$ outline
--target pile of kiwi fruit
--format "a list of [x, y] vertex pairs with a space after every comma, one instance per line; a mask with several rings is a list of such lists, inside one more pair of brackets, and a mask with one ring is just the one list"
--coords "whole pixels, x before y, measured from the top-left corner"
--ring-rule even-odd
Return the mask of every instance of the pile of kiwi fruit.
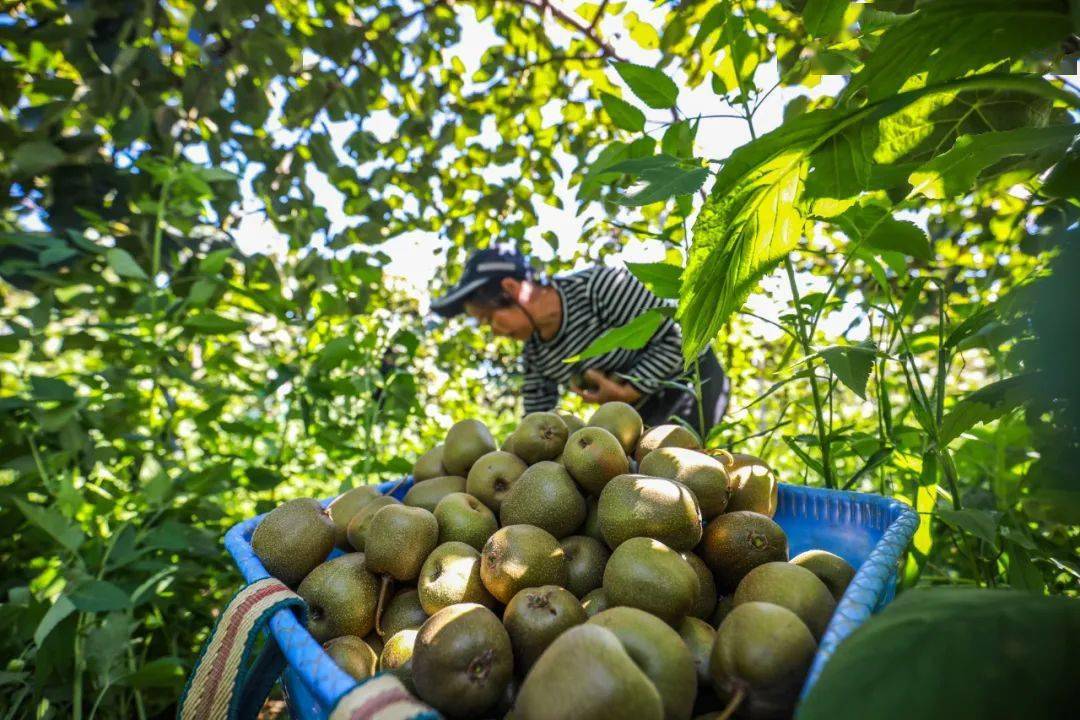
[[412, 485], [401, 502], [366, 485], [346, 491], [325, 507], [315, 499], [290, 500], [266, 515], [253, 533], [252, 548], [270, 573], [295, 589], [308, 605], [307, 628], [344, 671], [361, 680], [383, 670], [394, 674], [417, 696], [450, 719], [593, 720], [616, 718], [663, 720], [790, 717], [820, 639], [854, 571], [841, 557], [817, 549], [790, 559], [787, 537], [775, 520], [777, 485], [773, 471], [756, 456], [704, 450], [697, 435], [679, 424], [646, 428], [633, 406], [612, 401], [598, 407], [587, 423], [562, 411], [530, 413], [499, 446], [485, 424], [466, 419], [450, 427], [443, 441], [415, 461]]

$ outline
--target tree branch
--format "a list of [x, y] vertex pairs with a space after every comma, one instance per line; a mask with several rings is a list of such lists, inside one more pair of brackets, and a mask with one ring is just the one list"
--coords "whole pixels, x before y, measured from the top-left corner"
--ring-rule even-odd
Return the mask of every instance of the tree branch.
[[618, 54], [611, 45], [607, 42], [596, 32], [595, 23], [587, 25], [575, 19], [560, 9], [552, 5], [550, 0], [507, 0], [513, 4], [528, 6], [539, 12], [542, 18], [546, 13], [550, 13], [553, 17], [576, 30], [585, 38], [594, 44], [604, 57], [620, 61], [624, 61], [623, 57]]

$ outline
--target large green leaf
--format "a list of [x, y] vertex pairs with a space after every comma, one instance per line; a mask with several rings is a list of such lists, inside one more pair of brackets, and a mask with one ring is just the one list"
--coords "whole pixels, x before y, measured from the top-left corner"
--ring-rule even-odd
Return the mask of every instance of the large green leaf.
[[932, 259], [932, 251], [926, 234], [912, 222], [896, 220], [888, 209], [877, 205], [869, 204], [850, 208], [830, 221], [838, 227], [853, 241], [857, 241], [864, 247], [874, 250], [900, 252], [922, 260], [928, 261]]
[[668, 109], [674, 107], [678, 96], [678, 87], [670, 77], [661, 70], [627, 62], [617, 62], [613, 65], [618, 73], [637, 97], [650, 107], [656, 109]]
[[678, 317], [684, 330], [684, 354], [688, 362], [696, 357], [767, 272], [796, 246], [804, 226], [802, 197], [811, 156], [830, 139], [861, 123], [877, 122], [925, 98], [941, 93], [948, 95], [991, 88], [1051, 97], [1075, 105], [1076, 99], [1039, 78], [1008, 75], [983, 75], [901, 93], [856, 110], [832, 108], [799, 115], [775, 130], [736, 150], [726, 161], [693, 227], [693, 244], [685, 273]]
[[929, 720], [1044, 718], [1061, 717], [1061, 709], [1073, 707], [1075, 688], [1080, 681], [1080, 646], [1074, 641], [1080, 634], [1080, 603], [1068, 597], [1048, 597], [1019, 591], [960, 588], [938, 588], [909, 590], [852, 634], [835, 652], [796, 714], [799, 720], [884, 720], [917, 718]]
[[645, 116], [643, 112], [628, 102], [604, 91], [600, 96], [601, 102], [605, 110], [614, 123], [620, 128], [633, 132], [639, 132], [644, 129], [645, 121]]
[[955, 78], [1008, 58], [1015, 58], [1057, 44], [1070, 33], [1069, 7], [1067, 0], [937, 0], [920, 4], [918, 10], [904, 21], [891, 26], [882, 37], [874, 52], [870, 54], [862, 70], [852, 78], [842, 96], [848, 100], [865, 94], [871, 102], [886, 99], [900, 90], [911, 77], [925, 72], [926, 84], [934, 84]]
[[820, 350], [817, 354], [824, 359], [832, 373], [846, 386], [862, 398], [866, 398], [866, 387], [877, 353], [873, 348], [854, 346], [834, 346]]
[[579, 354], [566, 359], [565, 363], [573, 363], [610, 352], [617, 349], [640, 349], [646, 345], [666, 318], [666, 314], [659, 310], [654, 309], [643, 313], [624, 325], [609, 330], [594, 340]]
[[913, 194], [920, 193], [932, 199], [943, 199], [968, 192], [975, 184], [980, 173], [1005, 159], [1019, 156], [1027, 159], [1024, 166], [1032, 173], [1043, 170], [1058, 160], [1080, 132], [1080, 126], [1065, 125], [1042, 128], [1027, 128], [959, 137], [950, 150], [931, 159], [910, 176]]
[[802, 12], [805, 27], [810, 34], [816, 37], [830, 36], [838, 32], [842, 27], [844, 16], [850, 4], [849, 0], [807, 0]]
[[941, 442], [948, 443], [976, 425], [994, 420], [1008, 412], [1034, 399], [1039, 376], [1030, 374], [1012, 377], [992, 383], [971, 393], [955, 404], [942, 419], [940, 434]]
[[624, 205], [638, 207], [664, 201], [676, 196], [685, 195], [695, 192], [701, 188], [709, 175], [708, 168], [698, 168], [686, 169], [676, 165], [643, 172], [639, 175], [645, 180], [646, 185], [633, 194], [620, 198], [619, 202]]
[[656, 296], [668, 299], [678, 299], [681, 284], [681, 277], [682, 268], [676, 265], [662, 262], [654, 263], [631, 263], [627, 262], [625, 267]]

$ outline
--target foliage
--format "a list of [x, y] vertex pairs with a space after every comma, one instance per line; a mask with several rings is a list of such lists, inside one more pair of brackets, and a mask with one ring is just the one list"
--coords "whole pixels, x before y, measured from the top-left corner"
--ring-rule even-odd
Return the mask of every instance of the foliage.
[[[713, 341], [735, 381], [734, 411], [709, 442], [765, 454], [787, 480], [878, 492], [910, 501], [925, 518], [905, 572], [906, 584], [962, 583], [1073, 593], [1076, 587], [1078, 410], [1075, 300], [1077, 197], [1076, 90], [1052, 75], [1076, 22], [1075, 1], [937, 0], [875, 3], [696, 1], [672, 4], [660, 29], [618, 3], [584, 3], [572, 13], [544, 0], [377, 3], [222, 0], [217, 3], [31, 0], [8, 8], [0, 29], [0, 296], [0, 517], [5, 528], [0, 616], [14, 631], [1, 642], [0, 705], [9, 717], [150, 717], [167, 715], [214, 614], [239, 582], [219, 547], [225, 528], [290, 496], [317, 495], [396, 474], [452, 420], [470, 413], [504, 433], [514, 414], [514, 349], [469, 327], [426, 322], [407, 289], [388, 275], [384, 241], [413, 231], [437, 233], [448, 242], [452, 268], [468, 249], [498, 238], [530, 251], [540, 203], [563, 206], [557, 175], [573, 184], [575, 209], [592, 212], [574, 252], [544, 269], [595, 259], [636, 234], [665, 245], [665, 261], [630, 266], [656, 294], [677, 299], [689, 355]], [[697, 158], [694, 140], [724, 116], [740, 117], [755, 137], [757, 112], [777, 89], [814, 87], [826, 73], [850, 77], [837, 97], [794, 97], [781, 125], [723, 158]], [[256, 212], [289, 240], [282, 253], [246, 256], [236, 247], [236, 229]], [[465, 28], [479, 23], [491, 39], [472, 72], [456, 56]], [[607, 38], [613, 21], [656, 60], [654, 67], [623, 57]], [[689, 117], [678, 109], [689, 93], [713, 91], [718, 117]], [[658, 314], [597, 342], [640, 346]], [[345, 223], [315, 200], [323, 185], [340, 195]], [[788, 304], [781, 311], [762, 306], [759, 287]], [[760, 87], [761, 70], [774, 67], [778, 85]]]

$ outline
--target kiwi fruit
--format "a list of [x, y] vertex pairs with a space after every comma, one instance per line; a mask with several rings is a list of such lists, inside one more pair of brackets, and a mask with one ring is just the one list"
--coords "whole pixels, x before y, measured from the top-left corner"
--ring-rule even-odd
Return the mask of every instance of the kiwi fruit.
[[817, 648], [813, 635], [797, 615], [786, 608], [766, 602], [748, 602], [734, 607], [718, 628], [709, 663], [709, 671], [713, 686], [722, 700], [733, 704], [742, 718], [785, 718], [791, 716], [800, 690]]
[[557, 411], [556, 413], [564, 422], [568, 431], [568, 435], [573, 433], [582, 428], [585, 427], [585, 423], [575, 415], [564, 411]]
[[483, 548], [481, 562], [481, 577], [485, 587], [499, 602], [508, 603], [519, 590], [546, 585], [565, 586], [568, 572], [566, 557], [556, 538], [546, 531], [530, 525], [511, 525], [502, 528], [492, 535]]
[[465, 603], [447, 607], [434, 614], [420, 629], [415, 640], [412, 657], [413, 680], [419, 697], [450, 718], [469, 718], [482, 717], [497, 705], [513, 675], [513, 652], [509, 635], [497, 616], [482, 605]]
[[370, 523], [365, 548], [368, 569], [374, 573], [387, 575], [399, 581], [411, 581], [418, 577], [424, 561], [437, 545], [438, 535], [438, 524], [432, 513], [422, 508], [399, 505], [389, 505], [376, 512]]
[[364, 680], [374, 675], [378, 664], [378, 656], [370, 646], [359, 637], [346, 635], [331, 640], [324, 645], [324, 649], [334, 662], [344, 671], [357, 680]]
[[614, 633], [640, 669], [645, 673], [660, 694], [665, 720], [687, 720], [691, 715], [697, 690], [697, 676], [693, 655], [676, 630], [646, 612], [628, 607], [615, 607], [590, 618], [587, 624], [602, 627]]
[[679, 623], [692, 609], [699, 590], [697, 577], [687, 561], [677, 552], [658, 540], [642, 537], [636, 537], [623, 542], [613, 552], [605, 568], [602, 587], [605, 595], [614, 606], [634, 607], [653, 614], [672, 625]]
[[431, 615], [448, 606], [463, 603], [475, 603], [490, 607], [495, 605], [494, 598], [489, 594], [480, 578], [480, 553], [470, 545], [455, 541], [439, 545], [430, 553], [422, 566], [418, 580], [419, 599], [424, 612]]
[[578, 531], [578, 534], [584, 535], [590, 537], [604, 543], [604, 539], [599, 527], [598, 508], [598, 502], [596, 497], [590, 495], [586, 499], [586, 519]]
[[808, 550], [791, 559], [791, 563], [805, 568], [815, 574], [828, 588], [838, 603], [855, 575], [855, 569], [842, 558], [832, 553], [822, 550]]
[[581, 600], [581, 604], [587, 615], [591, 617], [610, 608], [611, 604], [604, 593], [603, 588], [601, 587], [586, 594]]
[[429, 616], [424, 610], [421, 604], [418, 590], [414, 588], [407, 588], [398, 591], [385, 606], [381, 620], [382, 637], [390, 637], [404, 629], [419, 628]]
[[673, 447], [665, 447], [653, 451], [640, 463], [639, 470], [642, 474], [675, 480], [689, 488], [697, 499], [703, 519], [709, 520], [725, 511], [731, 492], [730, 481], [724, 465], [719, 461], [705, 454], [689, 449]]
[[737, 511], [723, 514], [713, 519], [706, 527], [697, 553], [714, 574], [719, 592], [732, 593], [745, 575], [758, 565], [776, 561], [785, 562], [788, 558], [788, 545], [787, 538], [781, 527], [768, 516], [748, 511]]
[[681, 425], [675, 424], [665, 424], [650, 428], [644, 432], [638, 442], [633, 458], [639, 463], [651, 452], [659, 448], [672, 447], [692, 449], [698, 449], [702, 447], [701, 440], [695, 432]]
[[573, 433], [568, 439], [562, 455], [562, 463], [573, 478], [588, 494], [599, 495], [608, 481], [615, 477], [629, 472], [629, 462], [625, 452], [618, 439], [610, 432], [604, 428], [596, 427], [585, 427]]
[[557, 458], [563, 451], [568, 435], [567, 426], [560, 416], [552, 412], [537, 412], [526, 415], [514, 433], [514, 453], [529, 465]]
[[343, 493], [333, 500], [327, 508], [334, 526], [336, 546], [346, 552], [351, 550], [347, 537], [347, 527], [357, 512], [374, 499], [381, 496], [380, 492], [372, 486], [359, 486], [351, 489]]
[[836, 607], [836, 602], [826, 585], [812, 572], [803, 567], [786, 562], [769, 562], [754, 568], [740, 582], [733, 598], [735, 608], [747, 602], [767, 602], [782, 606], [794, 612], [810, 630], [816, 640], [820, 640]]
[[543, 652], [558, 636], [571, 627], [584, 623], [589, 618], [577, 598], [566, 589], [551, 585], [524, 589], [515, 594], [506, 607], [503, 616], [503, 623], [510, 637], [514, 653], [515, 671], [523, 677]]
[[379, 656], [379, 670], [393, 674], [402, 682], [411, 693], [415, 694], [416, 690], [412, 674], [412, 657], [418, 630], [410, 628], [401, 630], [389, 636]]
[[535, 526], [547, 531], [558, 539], [572, 534], [585, 520], [587, 511], [585, 501], [572, 478], [563, 466], [551, 461], [542, 461], [528, 468], [511, 486], [504, 496], [500, 508], [499, 516], [502, 526], [526, 524]]
[[290, 587], [294, 587], [329, 555], [335, 544], [335, 526], [329, 514], [317, 500], [305, 498], [287, 501], [270, 512], [260, 521], [251, 538], [252, 549], [268, 573]]
[[677, 630], [692, 655], [699, 684], [706, 686], [710, 683], [709, 669], [709, 660], [716, 634], [714, 628], [705, 621], [696, 617], [685, 617]]
[[438, 444], [419, 457], [412, 468], [412, 476], [415, 482], [419, 482], [425, 480], [433, 478], [446, 476], [450, 474], [443, 465], [442, 460], [444, 445]]
[[649, 537], [660, 541], [676, 550], [692, 550], [702, 538], [701, 513], [697, 501], [692, 492], [682, 484], [667, 479], [625, 474], [612, 479], [605, 487], [598, 500], [598, 520], [601, 532], [609, 547], [616, 549], [620, 544], [633, 537]]
[[643, 430], [643, 422], [636, 409], [627, 403], [615, 401], [605, 403], [598, 407], [588, 421], [588, 426], [604, 428], [617, 438], [620, 443], [625, 455], [632, 455]]
[[602, 626], [587, 623], [569, 629], [557, 638], [540, 657], [522, 683], [512, 712], [513, 720], [605, 720], [619, 718], [633, 718], [637, 720], [664, 720], [665, 716], [661, 694], [614, 632]]
[[718, 627], [734, 607], [733, 597], [730, 595], [725, 595], [719, 597], [711, 616], [711, 623], [713, 627]]
[[517, 455], [504, 451], [495, 451], [486, 454], [476, 461], [468, 474], [465, 491], [485, 504], [495, 514], [499, 513], [503, 498], [512, 485], [528, 467]]
[[367, 645], [374, 651], [376, 655], [381, 654], [384, 644], [383, 640], [377, 632], [373, 630], [372, 632], [362, 638]]
[[467, 419], [458, 422], [449, 429], [443, 444], [442, 461], [443, 465], [450, 475], [466, 476], [476, 460], [488, 453], [496, 450], [495, 440], [486, 426], [477, 420]]
[[732, 494], [727, 507], [727, 512], [740, 511], [751, 511], [773, 517], [776, 511], [778, 498], [778, 485], [773, 471], [763, 460], [751, 455], [740, 453], [729, 453], [721, 456], [732, 482]]
[[465, 492], [466, 478], [459, 476], [444, 476], [417, 482], [408, 490], [403, 499], [403, 503], [408, 506], [419, 507], [432, 512], [441, 500], [448, 494]]
[[400, 504], [399, 500], [387, 495], [380, 495], [367, 503], [354, 515], [347, 528], [346, 535], [349, 545], [356, 550], [361, 552], [364, 550], [366, 534], [371, 519], [378, 510], [388, 505]]
[[364, 553], [349, 553], [329, 560], [316, 567], [298, 586], [297, 593], [308, 606], [307, 629], [317, 641], [322, 642], [344, 635], [353, 635], [360, 639], [370, 633], [374, 626], [379, 587], [378, 579], [366, 567], [366, 559]]
[[493, 512], [475, 497], [464, 492], [454, 492], [443, 497], [433, 511], [439, 526], [439, 544], [454, 541], [463, 542], [480, 551], [487, 540], [498, 528], [498, 522]]
[[697, 577], [698, 581], [699, 591], [690, 613], [691, 616], [708, 621], [714, 612], [717, 600], [717, 591], [715, 581], [710, 570], [701, 558], [690, 552], [679, 553], [687, 562]]
[[611, 553], [602, 542], [590, 537], [579, 535], [575, 535], [559, 540], [567, 560], [567, 570], [568, 574], [566, 588], [577, 597], [581, 598], [602, 585], [603, 572]]

